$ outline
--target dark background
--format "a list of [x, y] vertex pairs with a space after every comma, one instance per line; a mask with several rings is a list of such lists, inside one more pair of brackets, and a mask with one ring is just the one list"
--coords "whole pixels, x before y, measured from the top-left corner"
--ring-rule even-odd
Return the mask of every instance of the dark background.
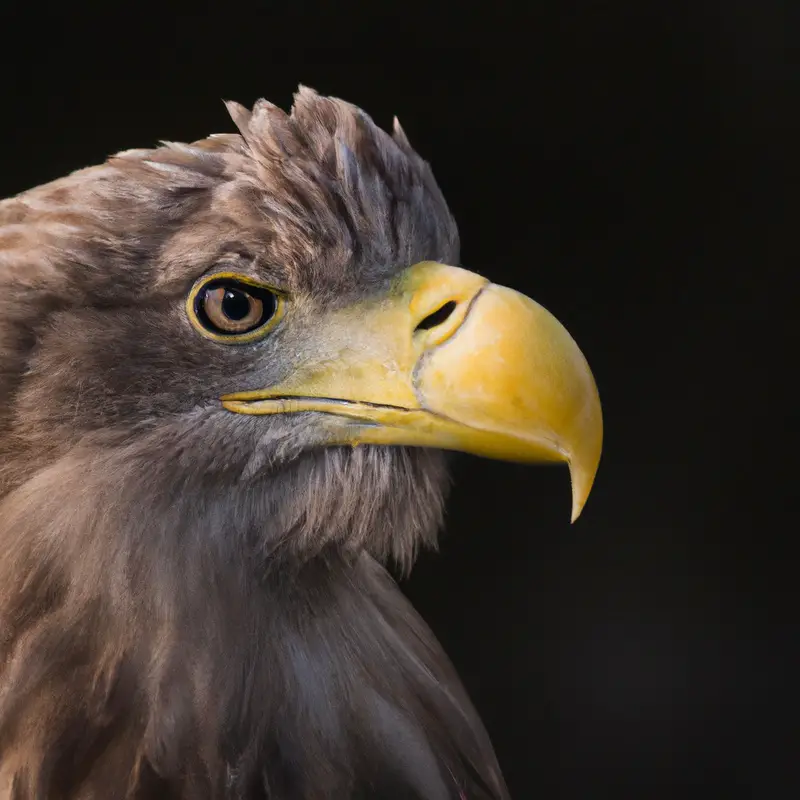
[[797, 231], [788, 200], [797, 190], [799, 6], [774, 2], [535, 2], [524, 12], [494, 2], [482, 10], [384, 1], [360, 5], [263, 1], [174, 7], [5, 4], [0, 12], [2, 83], [0, 196], [12, 194], [125, 149], [233, 130], [220, 99], [251, 103], [261, 95], [286, 108], [299, 81], [359, 104], [385, 127], [397, 113], [413, 144], [432, 165], [462, 229], [462, 264], [531, 295], [557, 315], [578, 340], [596, 375], [605, 411], [605, 450], [594, 491], [578, 524], [569, 526], [569, 482], [565, 469], [528, 468], [459, 456], [442, 552], [423, 557], [405, 589], [443, 642], [485, 720], [515, 798], [795, 797], [798, 734], [792, 688], [797, 670], [789, 649], [797, 635], [795, 463], [788, 430], [797, 405], [779, 400], [779, 383], [797, 369], [792, 337], [797, 296], [790, 283]]

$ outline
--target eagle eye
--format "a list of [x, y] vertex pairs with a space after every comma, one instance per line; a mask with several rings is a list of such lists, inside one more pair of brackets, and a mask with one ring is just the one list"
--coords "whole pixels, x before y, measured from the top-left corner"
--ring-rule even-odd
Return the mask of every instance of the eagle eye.
[[227, 273], [218, 273], [202, 280], [193, 287], [187, 302], [187, 313], [194, 327], [204, 335], [216, 341], [233, 344], [253, 341], [262, 337], [276, 325], [282, 315], [284, 302], [282, 297], [274, 291], [244, 276]]

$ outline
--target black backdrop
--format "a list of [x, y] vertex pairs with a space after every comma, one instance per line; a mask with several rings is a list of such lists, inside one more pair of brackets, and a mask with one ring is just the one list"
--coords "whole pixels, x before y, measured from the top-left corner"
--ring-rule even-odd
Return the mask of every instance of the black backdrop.
[[791, 445], [788, 436], [793, 407], [778, 400], [777, 385], [797, 368], [789, 265], [795, 244], [787, 201], [796, 184], [797, 41], [800, 33], [796, 8], [774, 2], [535, 2], [524, 10], [386, 2], [357, 5], [260, 1], [187, 7], [2, 4], [0, 195], [6, 196], [127, 148], [233, 130], [220, 98], [251, 103], [261, 95], [287, 108], [298, 81], [359, 104], [384, 126], [397, 114], [417, 149], [431, 162], [463, 232], [462, 264], [529, 294], [554, 312], [576, 337], [594, 370], [605, 409], [606, 445], [595, 489], [578, 524], [570, 526], [567, 472], [456, 457], [455, 486], [440, 554], [423, 556], [405, 590], [444, 642], [486, 722], [515, 798], [785, 797], [793, 771], [791, 638], [797, 638]]

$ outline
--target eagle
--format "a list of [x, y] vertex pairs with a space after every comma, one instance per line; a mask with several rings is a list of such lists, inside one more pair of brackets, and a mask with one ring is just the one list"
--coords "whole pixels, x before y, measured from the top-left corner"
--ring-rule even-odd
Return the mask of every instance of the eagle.
[[354, 105], [301, 86], [288, 113], [266, 101], [226, 105], [238, 132], [125, 152], [0, 202], [0, 760], [0, 799], [5, 800], [317, 800], [328, 799], [498, 800], [510, 796], [488, 736], [448, 657], [391, 576], [409, 570], [420, 548], [435, 546], [448, 486], [447, 451], [518, 462], [566, 462], [571, 473], [574, 520], [588, 497], [600, 459], [603, 420], [597, 388], [586, 360], [566, 329], [537, 302], [459, 266], [458, 229], [428, 164], [415, 152], [396, 119], [390, 134]]

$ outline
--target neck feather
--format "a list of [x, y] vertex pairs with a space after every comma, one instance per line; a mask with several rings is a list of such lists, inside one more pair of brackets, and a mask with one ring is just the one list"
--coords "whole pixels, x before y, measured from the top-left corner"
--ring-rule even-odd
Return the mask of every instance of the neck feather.
[[[42, 471], [0, 500], [0, 783], [15, 780], [21, 798], [58, 787], [65, 797], [106, 797], [109, 785], [119, 797], [317, 798], [355, 796], [381, 786], [385, 797], [457, 798], [456, 785], [476, 780], [488, 793], [473, 796], [502, 796], [502, 783], [487, 737], [445, 654], [389, 576], [362, 544], [364, 521], [338, 510], [316, 534], [303, 529], [308, 516], [298, 516], [291, 483], [258, 492], [252, 487], [170, 484], [160, 475], [136, 468], [136, 453], [74, 456]], [[305, 481], [326, 466], [311, 456], [294, 467]], [[306, 535], [303, 549], [291, 538]], [[404, 524], [422, 526], [412, 514]]]

